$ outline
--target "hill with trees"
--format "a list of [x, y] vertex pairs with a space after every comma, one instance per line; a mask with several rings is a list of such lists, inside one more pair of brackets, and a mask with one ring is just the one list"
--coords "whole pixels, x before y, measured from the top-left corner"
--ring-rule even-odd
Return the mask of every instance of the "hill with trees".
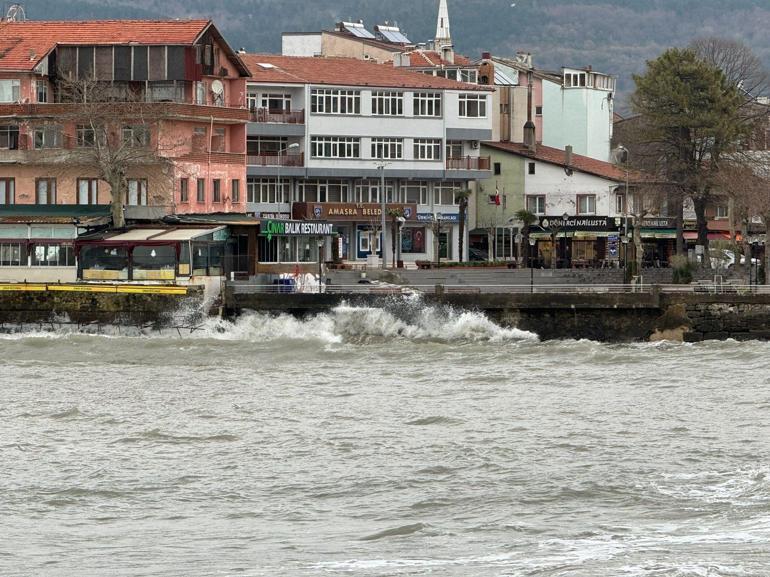
[[[631, 74], [641, 72], [647, 60], [655, 58], [668, 47], [685, 45], [698, 36], [720, 36], [741, 40], [770, 66], [770, 44], [766, 38], [770, 25], [770, 2], [762, 0], [580, 0], [449, 0], [451, 24], [457, 51], [478, 58], [483, 50], [504, 56], [521, 51], [532, 52], [537, 67], [557, 70], [562, 66], [587, 66], [618, 75], [621, 93], [632, 89]], [[249, 0], [222, 0], [215, 2], [196, 0], [168, 0], [161, 4], [153, 0], [74, 0], [52, 3], [47, 0], [27, 0], [23, 2], [29, 19], [51, 19], [203, 17], [213, 18], [233, 46], [257, 52], [276, 52], [280, 50], [280, 32], [285, 31], [315, 31], [332, 27], [336, 21], [362, 18], [369, 28], [384, 21], [397, 22], [414, 42], [425, 41], [434, 35], [438, 0]]]

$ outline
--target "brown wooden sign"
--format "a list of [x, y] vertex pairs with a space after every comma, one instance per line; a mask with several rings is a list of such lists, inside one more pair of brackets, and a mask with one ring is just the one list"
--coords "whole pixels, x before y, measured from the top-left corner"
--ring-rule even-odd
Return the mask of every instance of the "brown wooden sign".
[[[380, 221], [382, 208], [379, 203], [293, 203], [292, 216], [294, 220], [354, 221], [368, 222], [374, 220]], [[387, 203], [386, 208], [386, 219], [390, 219], [389, 212], [395, 210], [408, 221], [417, 221], [417, 205], [413, 203]]]

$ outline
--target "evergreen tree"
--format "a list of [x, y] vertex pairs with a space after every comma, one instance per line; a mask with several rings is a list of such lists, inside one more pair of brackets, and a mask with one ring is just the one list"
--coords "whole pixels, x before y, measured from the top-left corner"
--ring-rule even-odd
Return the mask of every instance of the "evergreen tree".
[[670, 184], [675, 191], [671, 205], [679, 222], [677, 247], [680, 254], [684, 248], [681, 231], [682, 203], [684, 198], [691, 199], [695, 209], [699, 244], [708, 249], [708, 234], [705, 210], [712, 197], [721, 162], [737, 150], [741, 142], [751, 131], [751, 125], [740, 112], [743, 100], [737, 86], [730, 84], [722, 71], [700, 59], [693, 50], [673, 48], [668, 50], [655, 60], [649, 61], [644, 74], [634, 76], [636, 90], [632, 97], [633, 108], [642, 118], [640, 139], [648, 153], [654, 155], [657, 175]]

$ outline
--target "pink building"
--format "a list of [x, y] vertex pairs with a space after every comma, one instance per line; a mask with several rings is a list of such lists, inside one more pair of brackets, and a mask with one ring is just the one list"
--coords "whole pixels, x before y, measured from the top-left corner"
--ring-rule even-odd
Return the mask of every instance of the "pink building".
[[172, 21], [0, 21], [0, 205], [108, 205], [111, 201], [111, 189], [94, 165], [83, 160], [91, 157], [85, 149], [99, 147], [94, 127], [83, 121], [82, 99], [72, 98], [73, 87], [93, 87], [100, 99], [110, 101], [110, 128], [104, 132], [138, 149], [147, 148], [154, 152], [129, 165], [124, 175], [127, 181], [126, 217], [157, 217], [172, 213], [245, 212], [246, 128], [250, 116], [245, 106], [246, 68], [210, 20], [176, 20]]

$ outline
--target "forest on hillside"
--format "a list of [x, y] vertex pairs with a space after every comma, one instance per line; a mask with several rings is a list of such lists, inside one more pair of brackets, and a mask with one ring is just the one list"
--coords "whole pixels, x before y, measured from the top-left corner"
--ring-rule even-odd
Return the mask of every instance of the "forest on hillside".
[[[538, 0], [449, 0], [451, 24], [457, 51], [478, 58], [483, 50], [507, 57], [519, 51], [532, 52], [537, 67], [556, 70], [562, 66], [588, 66], [617, 75], [621, 92], [628, 92], [633, 86], [631, 75], [644, 69], [645, 62], [671, 46], [681, 46], [698, 36], [716, 35], [743, 40], [770, 67], [770, 43], [766, 32], [770, 29], [770, 2], [764, 0]], [[51, 19], [195, 17], [212, 17], [233, 46], [259, 52], [279, 51], [281, 31], [312, 31], [332, 27], [337, 20], [362, 18], [370, 28], [386, 20], [397, 22], [414, 42], [425, 41], [434, 35], [438, 0], [254, 0], [222, 0], [215, 2], [196, 0], [168, 0], [162, 4], [154, 0], [63, 0], [54, 4], [47, 0], [27, 0], [23, 2], [29, 19]]]

